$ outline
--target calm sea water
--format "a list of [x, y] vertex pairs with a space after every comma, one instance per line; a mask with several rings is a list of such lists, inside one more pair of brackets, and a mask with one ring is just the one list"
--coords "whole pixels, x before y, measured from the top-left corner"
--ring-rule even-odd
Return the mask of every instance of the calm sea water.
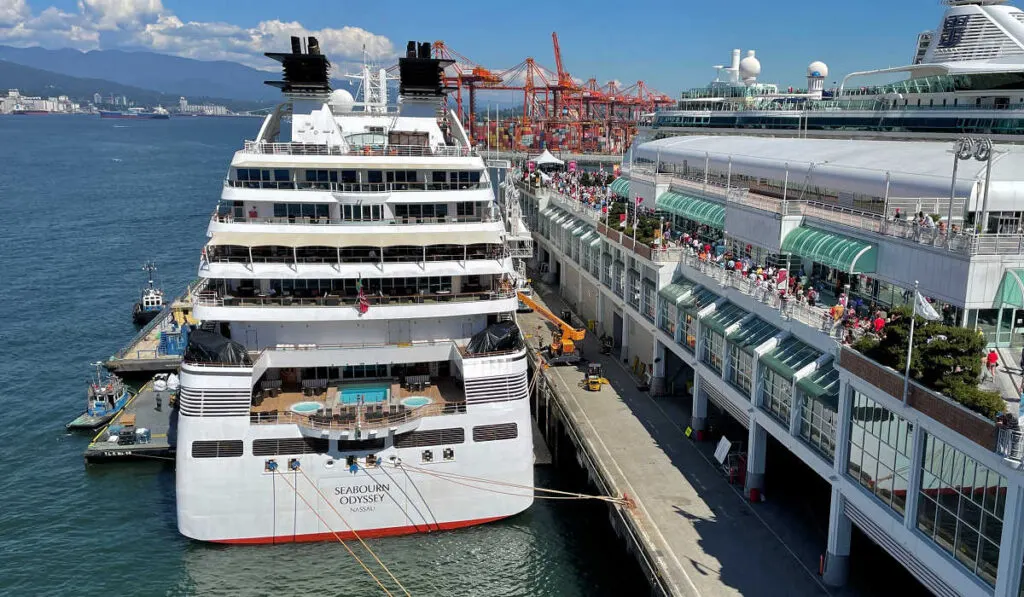
[[[173, 470], [169, 464], [153, 463], [84, 466], [81, 454], [89, 438], [65, 433], [63, 425], [84, 408], [84, 383], [91, 371], [90, 363], [113, 353], [135, 332], [130, 322], [131, 307], [145, 279], [141, 264], [150, 259], [157, 261], [159, 284], [174, 295], [195, 275], [208, 217], [216, 202], [232, 152], [258, 132], [259, 119], [187, 119], [129, 122], [81, 116], [0, 116], [0, 463], [0, 595], [274, 595], [278, 594], [373, 595], [381, 592], [338, 543], [244, 547], [211, 546], [188, 541], [176, 532]], [[539, 501], [528, 512], [503, 522], [459, 531], [371, 541], [372, 547], [414, 595], [482, 595], [618, 596], [646, 593], [646, 584], [608, 529], [606, 508], [596, 503]], [[538, 469], [538, 484], [549, 487], [578, 487], [564, 472]]]

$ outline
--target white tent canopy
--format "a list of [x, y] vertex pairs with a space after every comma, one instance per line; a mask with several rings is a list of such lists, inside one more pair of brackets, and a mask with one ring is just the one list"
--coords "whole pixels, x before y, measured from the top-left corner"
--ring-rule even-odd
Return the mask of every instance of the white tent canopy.
[[564, 165], [564, 162], [554, 156], [546, 149], [541, 154], [536, 157], [531, 159], [537, 166], [548, 165]]

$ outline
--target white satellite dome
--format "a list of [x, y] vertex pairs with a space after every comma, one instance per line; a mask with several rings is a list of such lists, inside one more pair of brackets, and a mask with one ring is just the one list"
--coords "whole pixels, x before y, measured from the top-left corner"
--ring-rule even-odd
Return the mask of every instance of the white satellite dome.
[[739, 68], [739, 74], [741, 79], [746, 82], [752, 82], [761, 74], [761, 63], [755, 56], [755, 51], [751, 50], [747, 52], [747, 56], [740, 61]]
[[822, 78], [827, 77], [829, 72], [826, 64], [820, 61], [813, 61], [807, 68], [807, 77], [820, 77]]
[[337, 89], [331, 92], [328, 103], [333, 106], [350, 107], [354, 104], [354, 97], [350, 92], [344, 89]]

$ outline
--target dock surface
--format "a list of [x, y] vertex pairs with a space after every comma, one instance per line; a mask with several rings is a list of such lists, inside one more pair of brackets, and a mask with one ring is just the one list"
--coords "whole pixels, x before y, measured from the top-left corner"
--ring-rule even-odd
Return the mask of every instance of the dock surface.
[[164, 322], [168, 322], [170, 318], [177, 317], [180, 324], [188, 323], [191, 310], [189, 299], [194, 288], [190, 286], [189, 290], [177, 298], [144, 327], [123, 347], [103, 363], [108, 371], [122, 374], [172, 372], [177, 370], [181, 362], [181, 354], [163, 354], [160, 350], [160, 337]]
[[[84, 456], [86, 463], [132, 460], [173, 459], [174, 455], [177, 412], [169, 403], [171, 392], [154, 390], [151, 382], [146, 384], [124, 409], [105, 427], [97, 434], [85, 450]], [[146, 443], [120, 444], [115, 440], [109, 441], [112, 436], [111, 430], [124, 425], [134, 416], [134, 427], [148, 429], [150, 434], [150, 441]], [[160, 410], [156, 409], [159, 398]]]
[[[782, 539], [786, 530], [775, 531], [757, 512], [759, 505], [748, 503], [713, 462], [683, 433], [688, 422], [667, 402], [674, 399], [657, 399], [638, 389], [638, 382], [615, 358], [599, 354], [599, 341], [590, 333], [583, 342], [585, 358], [602, 363], [609, 385], [594, 393], [579, 387], [586, 366], [551, 366], [544, 373], [568, 424], [574, 428], [613, 494], [630, 496], [636, 506], [622, 510], [638, 533], [643, 551], [650, 555], [662, 584], [670, 595], [713, 597], [723, 596], [770, 597], [830, 595], [806, 560], [806, 549], [792, 548]], [[541, 317], [534, 313], [518, 315], [523, 330], [548, 329]], [[556, 314], [567, 306], [556, 296], [548, 294], [536, 297]], [[550, 342], [550, 336], [539, 338], [526, 338], [529, 346]]]

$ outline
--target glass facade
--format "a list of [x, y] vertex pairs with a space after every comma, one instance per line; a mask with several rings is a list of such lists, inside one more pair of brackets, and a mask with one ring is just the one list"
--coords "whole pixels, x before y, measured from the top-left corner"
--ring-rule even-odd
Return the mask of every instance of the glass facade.
[[797, 381], [801, 399], [800, 436], [805, 442], [830, 462], [834, 461], [838, 422], [839, 372], [830, 362], [824, 365], [810, 375]]
[[695, 351], [697, 328], [697, 320], [696, 316], [686, 312], [682, 320], [683, 326], [681, 339], [683, 347], [687, 350], [692, 353]]
[[910, 470], [910, 456], [912, 449], [912, 428], [905, 420], [860, 392], [854, 391], [852, 403], [849, 463], [847, 474], [854, 479], [883, 503], [901, 516], [905, 513], [906, 495]]
[[995, 586], [1007, 488], [1007, 479], [941, 440], [925, 433], [924, 460], [917, 521], [918, 529], [972, 572], [989, 585]]
[[735, 387], [745, 396], [749, 398], [751, 396], [753, 368], [753, 358], [752, 354], [740, 349], [738, 345], [730, 343], [730, 362], [729, 371], [727, 377], [728, 381]]
[[767, 367], [762, 367], [761, 407], [772, 415], [788, 428], [790, 419], [792, 399], [792, 383], [790, 379]]
[[725, 340], [723, 335], [718, 333], [706, 326], [703, 330], [703, 344], [701, 360], [719, 374], [722, 373], [725, 350]]

